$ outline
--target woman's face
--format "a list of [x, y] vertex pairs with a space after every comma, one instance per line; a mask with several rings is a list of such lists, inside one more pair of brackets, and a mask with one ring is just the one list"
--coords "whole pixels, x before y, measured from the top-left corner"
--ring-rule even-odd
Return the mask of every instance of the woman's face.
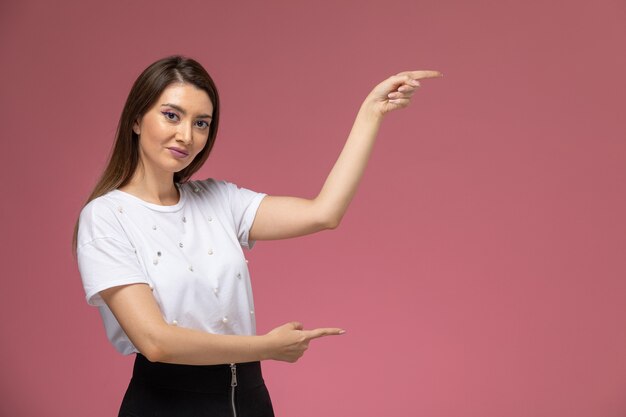
[[164, 172], [172, 173], [177, 172], [187, 167], [204, 147], [208, 138], [213, 106], [207, 93], [191, 84], [185, 83], [175, 83], [166, 87], [153, 106], [139, 119], [135, 122], [133, 129], [139, 136], [139, 154], [145, 171], [158, 175]]

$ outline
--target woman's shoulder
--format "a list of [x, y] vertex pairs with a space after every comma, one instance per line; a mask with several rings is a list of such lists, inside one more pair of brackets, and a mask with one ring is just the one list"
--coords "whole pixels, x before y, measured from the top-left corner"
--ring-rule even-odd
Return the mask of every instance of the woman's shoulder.
[[207, 178], [202, 180], [191, 180], [185, 183], [185, 186], [189, 187], [190, 191], [194, 192], [198, 192], [202, 190], [212, 191], [219, 192], [227, 193], [231, 192], [236, 191], [243, 188], [237, 183], [228, 180], [211, 178]]
[[120, 221], [119, 217], [123, 212], [123, 207], [112, 197], [111, 193], [107, 193], [88, 202], [82, 209], [79, 216], [79, 230], [78, 239], [79, 243], [87, 241], [103, 235], [115, 237], [121, 233]]
[[200, 197], [203, 196], [208, 196], [214, 199], [227, 199], [231, 191], [231, 187], [237, 187], [231, 182], [224, 180], [212, 178], [205, 178], [207, 179], [195, 180], [191, 180], [181, 185], [187, 188], [187, 191]]
[[95, 198], [87, 203], [82, 209], [80, 215], [82, 217], [107, 217], [113, 215], [117, 209], [119, 212], [121, 209], [120, 203], [115, 200], [113, 190], [103, 195]]
[[192, 191], [196, 191], [196, 189], [201, 190], [215, 190], [223, 188], [229, 184], [228, 181], [212, 178], [205, 178], [207, 179], [190, 180], [182, 185], [189, 188]]

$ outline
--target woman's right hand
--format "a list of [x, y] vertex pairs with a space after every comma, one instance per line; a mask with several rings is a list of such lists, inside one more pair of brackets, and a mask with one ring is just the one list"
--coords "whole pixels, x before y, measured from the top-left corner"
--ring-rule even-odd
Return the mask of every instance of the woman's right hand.
[[307, 349], [310, 341], [313, 339], [331, 335], [339, 335], [346, 332], [339, 328], [321, 328], [310, 330], [304, 330], [302, 323], [296, 322], [289, 322], [270, 331], [265, 336], [269, 343], [268, 355], [268, 359], [290, 362], [291, 363], [296, 362], [304, 353]]

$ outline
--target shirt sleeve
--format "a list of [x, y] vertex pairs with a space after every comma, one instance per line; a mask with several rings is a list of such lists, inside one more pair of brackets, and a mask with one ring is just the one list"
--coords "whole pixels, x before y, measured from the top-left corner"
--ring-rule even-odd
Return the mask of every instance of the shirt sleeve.
[[252, 226], [258, 209], [262, 200], [267, 194], [253, 191], [245, 188], [239, 187], [235, 184], [227, 182], [223, 183], [227, 190], [230, 207], [233, 217], [238, 239], [242, 247], [250, 249], [254, 246], [255, 241], [249, 239], [249, 232]]
[[94, 306], [106, 305], [99, 294], [100, 291], [116, 286], [137, 283], [149, 283], [144, 273], [134, 248], [127, 236], [119, 219], [115, 213], [115, 209], [95, 199], [84, 207], [79, 218], [79, 224], [77, 254], [78, 266], [86, 296], [87, 303]]

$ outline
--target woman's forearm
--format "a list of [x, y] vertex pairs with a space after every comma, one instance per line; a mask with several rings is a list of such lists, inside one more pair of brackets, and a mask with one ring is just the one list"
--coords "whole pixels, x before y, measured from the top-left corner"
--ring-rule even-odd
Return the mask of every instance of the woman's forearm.
[[249, 336], [213, 334], [197, 330], [165, 324], [164, 327], [160, 329], [149, 352], [141, 352], [152, 361], [178, 364], [199, 365], [207, 365], [237, 363], [257, 361], [269, 359], [269, 347], [266, 336]]
[[375, 110], [367, 99], [361, 106], [345, 144], [338, 158], [328, 176], [319, 194], [315, 199], [315, 203], [324, 214], [331, 227], [336, 227], [345, 213], [359, 185], [372, 151], [380, 125], [384, 116]]
[[164, 324], [155, 334], [159, 337], [150, 337], [151, 343], [143, 343], [142, 347], [150, 352], [143, 353], [152, 361], [178, 364], [201, 365], [206, 365], [236, 363], [258, 361], [270, 359], [295, 363], [308, 348], [311, 340], [323, 337], [343, 334], [344, 330], [340, 328], [320, 328], [305, 330], [300, 322], [289, 322], [275, 328], [265, 335], [257, 336], [221, 335]]
[[148, 285], [142, 283], [117, 286], [100, 291], [101, 296], [135, 347], [152, 362], [197, 365], [207, 365], [249, 362], [270, 359], [291, 362], [296, 361], [306, 350], [310, 340], [324, 336], [342, 334], [343, 330], [339, 328], [323, 328], [304, 330], [302, 324], [297, 322], [289, 322], [275, 328], [263, 336], [226, 335], [214, 334], [199, 330], [191, 329], [167, 323]]
[[267, 335], [263, 336], [234, 336], [220, 335], [178, 326], [165, 321], [151, 289], [146, 284], [140, 283], [113, 287], [100, 291], [101, 296], [135, 347], [152, 362], [205, 365], [257, 361], [275, 357], [276, 341]]

